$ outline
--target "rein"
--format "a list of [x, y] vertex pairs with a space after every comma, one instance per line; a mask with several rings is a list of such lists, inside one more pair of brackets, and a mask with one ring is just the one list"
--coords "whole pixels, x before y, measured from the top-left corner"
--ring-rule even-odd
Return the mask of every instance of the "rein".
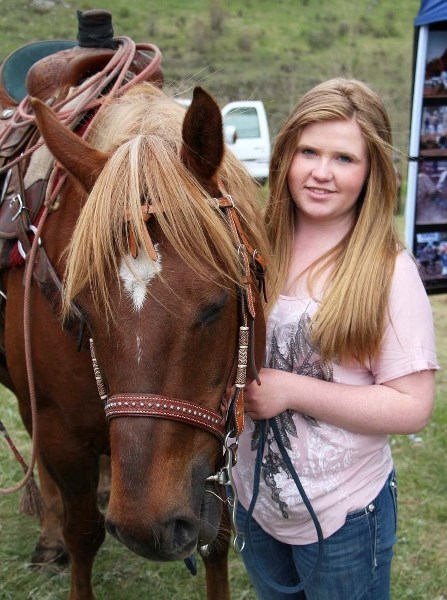
[[[60, 121], [69, 126], [74, 124], [86, 112], [95, 109], [99, 110], [113, 99], [123, 94], [133, 86], [149, 78], [149, 76], [159, 68], [161, 61], [161, 53], [157, 46], [150, 44], [137, 44], [130, 38], [123, 36], [112, 39], [119, 46], [107, 65], [82, 83], [75, 91], [66, 98], [58, 102], [52, 107], [58, 115]], [[35, 123], [35, 117], [30, 113], [31, 107], [28, 95], [19, 104], [9, 124], [0, 135], [0, 148], [13, 131]], [[137, 51], [148, 51], [154, 53], [150, 63], [128, 81], [128, 72]], [[0, 168], [0, 173], [4, 172], [31, 155], [45, 143], [40, 140], [17, 157]], [[76, 98], [80, 99], [79, 105], [75, 108], [66, 108]], [[114, 79], [114, 84], [106, 95], [102, 95], [105, 88]], [[94, 117], [83, 132], [82, 137], [86, 136], [92, 125]]]
[[[268, 586], [278, 592], [289, 594], [294, 594], [303, 591], [308, 583], [320, 567], [321, 563], [324, 539], [320, 523], [307, 496], [296, 471], [285, 447], [275, 418], [271, 418], [268, 420], [259, 420], [260, 426], [259, 443], [256, 457], [253, 488], [253, 495], [246, 516], [244, 531], [244, 539], [246, 550], [251, 556], [259, 575]], [[295, 586], [285, 586], [276, 582], [265, 573], [257, 558], [256, 554], [253, 550], [253, 543], [251, 535], [251, 526], [252, 518], [259, 491], [262, 463], [264, 453], [266, 436], [268, 425], [272, 429], [274, 437], [283, 460], [291, 477], [294, 481], [314, 524], [317, 533], [318, 543], [318, 548], [316, 560], [310, 572], [306, 578]]]

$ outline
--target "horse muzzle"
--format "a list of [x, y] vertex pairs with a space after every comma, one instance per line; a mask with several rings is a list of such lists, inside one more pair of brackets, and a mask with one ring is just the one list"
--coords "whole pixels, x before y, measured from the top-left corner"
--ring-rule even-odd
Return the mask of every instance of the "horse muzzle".
[[143, 524], [135, 529], [123, 523], [116, 523], [110, 520], [106, 519], [106, 530], [120, 542], [133, 552], [149, 560], [168, 561], [186, 558], [192, 554], [196, 548], [199, 535], [199, 521], [184, 515], [179, 515], [166, 521], [153, 524]]
[[160, 518], [154, 519], [144, 518], [141, 513], [136, 519], [129, 518], [125, 513], [114, 514], [109, 512], [105, 520], [106, 531], [133, 552], [149, 560], [168, 561], [183, 559], [188, 557], [194, 552], [198, 545], [209, 544], [217, 536], [222, 512], [222, 500], [212, 491], [207, 489], [201, 503], [200, 515], [196, 516], [184, 506], [179, 510]]

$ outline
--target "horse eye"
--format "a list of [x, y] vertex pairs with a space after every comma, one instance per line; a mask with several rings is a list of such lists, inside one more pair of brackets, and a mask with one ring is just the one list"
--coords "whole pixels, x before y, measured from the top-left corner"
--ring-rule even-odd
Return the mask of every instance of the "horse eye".
[[229, 295], [226, 291], [218, 300], [205, 306], [200, 310], [197, 321], [201, 326], [205, 326], [210, 324], [217, 320], [219, 317], [228, 300]]

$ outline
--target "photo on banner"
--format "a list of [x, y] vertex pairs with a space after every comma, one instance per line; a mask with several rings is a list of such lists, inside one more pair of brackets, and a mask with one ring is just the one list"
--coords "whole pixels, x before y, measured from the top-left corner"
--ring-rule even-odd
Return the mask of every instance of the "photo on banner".
[[422, 277], [427, 281], [436, 280], [443, 277], [447, 277], [447, 232], [433, 231], [434, 232], [420, 233], [416, 234], [415, 257]]

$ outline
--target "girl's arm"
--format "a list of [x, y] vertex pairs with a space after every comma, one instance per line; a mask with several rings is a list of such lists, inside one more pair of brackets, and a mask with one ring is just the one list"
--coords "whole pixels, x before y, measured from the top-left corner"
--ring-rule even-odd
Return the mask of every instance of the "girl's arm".
[[435, 390], [435, 370], [426, 370], [410, 374], [379, 385], [353, 385], [322, 381], [314, 378], [273, 369], [262, 369], [260, 373], [261, 387], [254, 382], [247, 387], [245, 410], [252, 419], [266, 419], [277, 415], [287, 409], [291, 409], [316, 419], [356, 433], [367, 434], [408, 434], [417, 432], [424, 428], [429, 421], [433, 409]]

